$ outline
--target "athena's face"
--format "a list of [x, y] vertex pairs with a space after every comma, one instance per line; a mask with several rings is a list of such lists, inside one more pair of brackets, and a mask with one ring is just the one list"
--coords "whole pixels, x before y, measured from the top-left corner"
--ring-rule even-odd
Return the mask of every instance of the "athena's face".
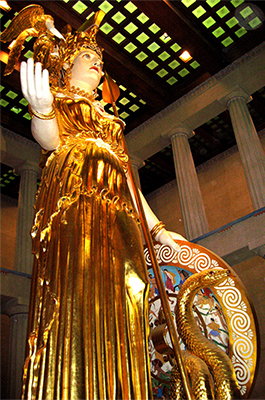
[[71, 73], [71, 79], [81, 81], [90, 86], [92, 90], [95, 90], [99, 84], [102, 74], [103, 63], [97, 53], [92, 50], [88, 49], [78, 54], [74, 61]]

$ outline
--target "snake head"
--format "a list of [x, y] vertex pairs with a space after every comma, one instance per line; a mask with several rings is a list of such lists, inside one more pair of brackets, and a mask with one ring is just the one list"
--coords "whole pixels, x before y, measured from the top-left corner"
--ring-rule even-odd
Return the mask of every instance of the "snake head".
[[231, 274], [229, 269], [212, 269], [210, 270], [205, 270], [198, 274], [198, 277], [202, 286], [207, 287], [215, 285], [220, 283]]

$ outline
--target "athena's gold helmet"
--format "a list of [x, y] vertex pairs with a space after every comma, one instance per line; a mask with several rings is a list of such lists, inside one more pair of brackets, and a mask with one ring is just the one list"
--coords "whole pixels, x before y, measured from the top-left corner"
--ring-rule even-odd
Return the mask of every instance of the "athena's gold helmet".
[[32, 4], [26, 7], [20, 11], [18, 15], [14, 18], [9, 26], [0, 36], [1, 41], [6, 42], [15, 40], [15, 44], [10, 52], [7, 66], [5, 74], [11, 74], [15, 66], [19, 59], [22, 47], [25, 40], [28, 36], [32, 36], [36, 37], [33, 56], [34, 62], [40, 62], [43, 68], [48, 69], [50, 74], [50, 84], [58, 86], [61, 78], [61, 70], [66, 63], [71, 70], [73, 61], [80, 52], [88, 48], [94, 51], [102, 58], [102, 50], [97, 43], [96, 36], [101, 22], [105, 15], [103, 11], [98, 11], [73, 34], [71, 32], [71, 27], [68, 25], [68, 32], [64, 35], [57, 31], [53, 23], [53, 18], [49, 15], [44, 14], [44, 10], [41, 6]]

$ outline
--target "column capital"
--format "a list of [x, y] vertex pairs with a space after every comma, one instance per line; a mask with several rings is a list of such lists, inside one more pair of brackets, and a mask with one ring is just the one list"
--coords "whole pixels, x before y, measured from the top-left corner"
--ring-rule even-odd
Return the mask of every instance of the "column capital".
[[173, 137], [180, 136], [185, 136], [189, 139], [190, 138], [195, 134], [193, 130], [188, 126], [185, 124], [181, 124], [177, 126], [169, 132], [168, 132], [167, 136], [171, 141]]
[[141, 159], [133, 154], [130, 155], [131, 164], [134, 166], [138, 169], [139, 169], [145, 165], [145, 162]]
[[243, 98], [247, 104], [249, 102], [252, 100], [252, 97], [244, 90], [239, 86], [237, 85], [236, 87], [227, 94], [222, 97], [219, 98], [218, 101], [221, 105], [226, 107], [227, 108], [229, 107], [229, 103], [234, 100], [238, 98]]
[[16, 174], [17, 172], [20, 176], [24, 171], [31, 171], [36, 173], [39, 178], [41, 174], [41, 169], [37, 163], [28, 160], [24, 160], [24, 161], [16, 165], [15, 168]]
[[12, 299], [12, 300], [5, 302], [7, 303], [2, 304], [1, 309], [2, 314], [6, 315], [9, 317], [11, 317], [18, 314], [28, 314], [29, 306], [24, 304], [20, 304], [18, 300], [19, 299]]

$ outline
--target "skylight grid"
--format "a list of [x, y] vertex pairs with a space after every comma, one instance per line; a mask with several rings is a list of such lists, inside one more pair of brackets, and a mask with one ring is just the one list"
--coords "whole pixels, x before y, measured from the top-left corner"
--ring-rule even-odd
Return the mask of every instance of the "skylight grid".
[[[182, 7], [185, 7], [185, 12], [189, 12], [192, 18], [196, 18], [196, 23], [201, 23], [212, 35], [214, 40], [216, 38], [223, 48], [227, 48], [234, 43], [239, 41], [241, 37], [245, 35], [247, 31], [244, 27], [240, 26], [238, 20], [235, 15], [237, 7], [242, 6], [245, 0], [234, 0], [223, 2], [219, 0], [207, 0], [203, 2], [191, 0], [181, 0]], [[249, 18], [251, 11], [246, 3], [246, 8], [243, 7], [241, 14], [242, 18]], [[253, 15], [253, 29], [258, 26], [258, 22]]]
[[162, 78], [168, 85], [172, 86], [182, 78], [191, 73], [201, 65], [196, 60], [192, 59], [193, 64], [185, 63], [179, 59], [179, 55], [183, 50], [179, 44], [177, 43], [155, 23], [149, 19], [146, 15], [136, 8], [134, 8], [131, 14], [125, 7], [127, 3], [124, 2], [124, 6], [112, 13], [112, 10], [107, 17], [107, 20], [101, 29], [115, 44], [127, 54], [128, 53], [144, 66], [148, 69], [148, 73], [153, 72], [157, 78]]
[[13, 89], [3, 86], [5, 85], [1, 85], [1, 94], [0, 105], [2, 109], [3, 107], [6, 111], [10, 111], [13, 113], [10, 115], [14, 116], [14, 114], [18, 115], [25, 118], [26, 119], [31, 119], [31, 118], [28, 112], [28, 103], [23, 97], [21, 92], [19, 91], [15, 92]]

